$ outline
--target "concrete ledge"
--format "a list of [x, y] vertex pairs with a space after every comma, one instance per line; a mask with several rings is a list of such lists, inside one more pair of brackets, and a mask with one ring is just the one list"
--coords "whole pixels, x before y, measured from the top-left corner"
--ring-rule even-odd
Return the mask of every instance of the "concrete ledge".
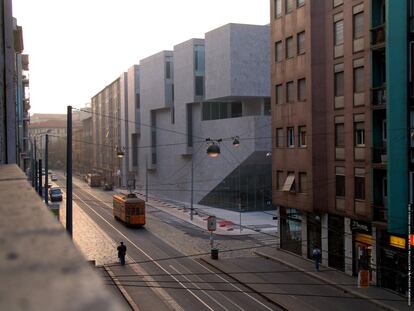
[[26, 179], [22, 171], [15, 165], [5, 165], [0, 167], [0, 309], [5, 310], [123, 310], [122, 306], [117, 303], [110, 292], [105, 289], [103, 282], [93, 271], [75, 247], [63, 228], [45, 206]]

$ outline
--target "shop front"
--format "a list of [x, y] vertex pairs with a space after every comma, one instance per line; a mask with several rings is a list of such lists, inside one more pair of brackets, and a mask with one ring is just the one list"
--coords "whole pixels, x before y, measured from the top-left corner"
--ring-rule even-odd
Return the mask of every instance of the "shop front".
[[281, 236], [281, 248], [290, 251], [299, 255], [302, 255], [302, 216], [299, 210], [292, 208], [280, 207], [280, 214]]
[[370, 224], [364, 222], [351, 219], [350, 225], [352, 234], [353, 256], [353, 263], [352, 267], [353, 275], [356, 276], [358, 275], [359, 271], [369, 271], [370, 281], [372, 281], [372, 265], [371, 267], [372, 255], [373, 244], [372, 233], [372, 228]]
[[344, 218], [339, 216], [329, 215], [328, 218], [328, 264], [329, 266], [338, 270], [345, 271], [345, 246], [344, 237], [345, 233], [344, 226]]
[[312, 214], [308, 213], [307, 216], [307, 257], [310, 259], [314, 259], [313, 254], [313, 247], [316, 246], [320, 249], [322, 250], [321, 235], [321, 216], [320, 216], [316, 214]]
[[377, 269], [378, 273], [378, 284], [382, 287], [390, 289], [404, 295], [407, 294], [407, 250], [407, 242], [404, 236], [391, 235], [384, 231], [378, 231], [378, 238], [380, 245], [378, 253]]

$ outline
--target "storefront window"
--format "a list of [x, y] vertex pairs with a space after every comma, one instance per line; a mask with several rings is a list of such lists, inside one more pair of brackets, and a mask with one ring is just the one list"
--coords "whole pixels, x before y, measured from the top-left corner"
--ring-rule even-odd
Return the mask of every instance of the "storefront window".
[[344, 248], [344, 221], [343, 217], [340, 217], [329, 215], [328, 220], [328, 265], [338, 270], [345, 271]]
[[281, 221], [280, 219], [281, 227], [281, 248], [290, 251], [299, 255], [303, 255], [302, 254], [301, 246], [302, 242], [301, 234], [302, 236], [302, 228], [301, 223], [302, 221], [302, 217], [299, 210], [292, 208], [286, 208], [280, 207], [280, 213]]
[[[307, 240], [308, 238], [307, 247], [307, 255], [309, 259], [313, 259], [312, 250], [313, 252], [313, 247], [316, 246], [320, 249], [322, 249], [321, 242], [321, 220], [320, 216], [311, 214], [308, 214], [307, 219]], [[323, 249], [322, 252], [324, 251]]]

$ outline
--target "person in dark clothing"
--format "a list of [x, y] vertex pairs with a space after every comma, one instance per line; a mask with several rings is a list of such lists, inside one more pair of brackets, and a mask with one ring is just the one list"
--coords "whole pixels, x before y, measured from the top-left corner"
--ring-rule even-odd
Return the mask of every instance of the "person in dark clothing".
[[315, 245], [313, 246], [313, 250], [312, 254], [315, 261], [315, 267], [318, 272], [319, 270], [319, 266], [321, 258], [321, 250]]
[[120, 244], [117, 248], [118, 253], [118, 257], [120, 261], [121, 265], [125, 265], [125, 258], [127, 249], [125, 245], [124, 246], [123, 242], [120, 242]]

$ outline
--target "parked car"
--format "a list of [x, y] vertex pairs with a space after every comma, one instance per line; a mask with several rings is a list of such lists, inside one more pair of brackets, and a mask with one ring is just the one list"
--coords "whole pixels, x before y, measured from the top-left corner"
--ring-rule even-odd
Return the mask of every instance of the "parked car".
[[60, 188], [58, 187], [51, 187], [49, 190], [50, 201], [52, 202], [57, 201], [62, 201], [62, 192]]
[[51, 176], [51, 180], [53, 181], [57, 181], [58, 180], [57, 175], [52, 174]]

